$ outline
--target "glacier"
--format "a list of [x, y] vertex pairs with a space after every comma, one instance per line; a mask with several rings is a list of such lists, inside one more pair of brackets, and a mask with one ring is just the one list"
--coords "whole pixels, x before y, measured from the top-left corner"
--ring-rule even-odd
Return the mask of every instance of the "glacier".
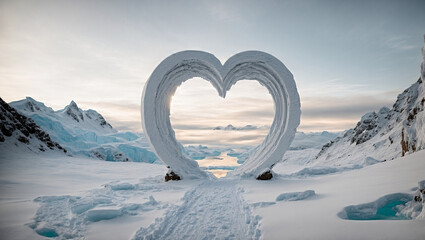
[[48, 133], [54, 141], [58, 142], [72, 155], [81, 155], [108, 161], [128, 161], [154, 163], [160, 163], [154, 153], [150, 150], [143, 133], [123, 132], [118, 132], [105, 120], [103, 116], [93, 109], [83, 110], [78, 107], [77, 103], [73, 101], [63, 109], [56, 111], [42, 103], [30, 97], [25, 99], [9, 103], [14, 108], [23, 115], [32, 119]]

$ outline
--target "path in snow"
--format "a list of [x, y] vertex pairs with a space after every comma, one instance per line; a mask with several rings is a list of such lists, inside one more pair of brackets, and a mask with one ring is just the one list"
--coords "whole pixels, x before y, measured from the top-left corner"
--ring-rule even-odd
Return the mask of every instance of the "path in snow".
[[241, 193], [245, 190], [236, 186], [235, 181], [223, 180], [209, 180], [202, 183], [186, 193], [183, 199], [183, 203], [170, 209], [165, 215], [147, 228], [141, 228], [134, 237], [134, 239], [259, 239], [261, 233], [259, 229], [259, 216], [254, 216], [249, 206], [243, 198]]

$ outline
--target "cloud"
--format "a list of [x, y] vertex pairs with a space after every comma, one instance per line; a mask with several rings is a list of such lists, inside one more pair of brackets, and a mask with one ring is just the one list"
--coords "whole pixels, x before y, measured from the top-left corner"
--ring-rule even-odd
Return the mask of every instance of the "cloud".
[[301, 123], [299, 129], [302, 131], [320, 131], [324, 130], [333, 131], [341, 131], [355, 127], [355, 125], [363, 115], [369, 112], [378, 110], [383, 107], [391, 107], [395, 100], [395, 91], [383, 92], [370, 95], [353, 95], [342, 97], [314, 97], [302, 99], [302, 106]]
[[327, 97], [305, 98], [302, 102], [302, 115], [306, 117], [313, 117], [317, 118], [326, 117], [330, 118], [347, 117], [359, 117], [368, 112], [372, 111], [376, 111], [385, 106], [389, 107], [393, 104], [395, 99], [390, 99], [377, 97], [373, 96], [363, 95], [354, 95], [356, 96], [338, 97]]
[[85, 106], [89, 106], [89, 108], [97, 109], [101, 108], [104, 109], [108, 109], [121, 112], [124, 111], [129, 111], [138, 113], [140, 116], [140, 104], [136, 104], [132, 102], [128, 102], [124, 101], [120, 102], [100, 101], [79, 101], [78, 103]]
[[336, 118], [323, 118], [319, 119], [313, 118], [305, 118], [301, 117], [301, 123], [297, 130], [299, 131], [306, 132], [319, 132], [324, 130], [332, 132], [338, 132], [346, 130], [352, 128], [354, 128], [356, 124], [360, 119], [358, 118], [342, 118], [344, 117]]
[[[230, 99], [230, 103], [223, 100], [222, 104], [216, 104], [206, 101], [207, 108], [200, 103], [193, 105], [188, 104], [187, 110], [183, 104], [181, 109], [177, 109], [171, 114], [170, 119], [173, 127], [177, 132], [188, 131], [197, 131], [210, 130], [217, 126], [226, 126], [230, 124], [237, 126], [253, 125], [258, 126], [271, 125], [274, 115], [274, 110], [273, 103], [267, 100], [245, 97]], [[383, 92], [370, 95], [365, 94], [361, 95], [349, 95], [342, 97], [310, 97], [302, 98], [301, 108], [302, 112], [301, 117], [300, 131], [342, 131], [354, 127], [359, 120], [361, 116], [370, 111], [377, 111], [384, 106], [391, 107], [395, 100], [397, 90], [389, 92]], [[141, 131], [140, 106], [138, 103], [121, 101], [114, 102], [96, 101], [83, 101], [77, 103], [86, 108], [91, 108], [99, 111], [116, 129], [123, 130]], [[193, 135], [183, 135], [181, 140], [188, 144], [204, 143], [223, 142], [229, 143], [230, 141], [217, 138], [212, 139], [209, 134], [197, 136]], [[245, 139], [229, 136], [228, 138], [237, 141], [243, 141], [253, 140], [246, 137]]]
[[175, 129], [176, 134], [176, 138], [183, 144], [194, 145], [198, 144], [207, 145], [211, 145], [215, 146], [219, 145], [236, 146], [254, 146], [260, 144], [268, 133], [268, 129], [260, 129], [249, 131], [225, 131], [203, 130], [195, 129], [189, 130], [183, 130]]
[[126, 131], [139, 132], [143, 132], [142, 128], [141, 121], [127, 121], [117, 120], [113, 118], [112, 118], [108, 121], [113, 127], [113, 128], [119, 131]]
[[310, 82], [309, 81], [308, 85], [303, 85], [303, 82], [300, 82], [298, 87], [301, 98], [305, 98], [303, 96], [321, 97], [326, 96], [343, 96], [357, 94], [360, 92], [370, 91], [370, 86], [364, 84], [356, 83], [355, 84], [351, 83], [344, 82], [344, 80], [339, 78], [335, 78], [324, 81]]
[[404, 36], [394, 36], [389, 38], [384, 42], [386, 46], [392, 49], [402, 50], [406, 50], [417, 49], [420, 47], [414, 45], [409, 42], [411, 41], [408, 37]]
[[232, 4], [231, 2], [227, 1], [205, 1], [206, 7], [207, 7], [212, 18], [227, 22], [232, 21], [232, 22], [241, 20], [241, 16], [238, 10], [240, 5], [236, 4]]
[[141, 132], [142, 130], [140, 112], [140, 104], [136, 104], [132, 102], [120, 101], [115, 102], [105, 101], [80, 101], [76, 103], [82, 108], [85, 109], [93, 109], [100, 113], [114, 128], [120, 131], [130, 131]]
[[183, 130], [210, 130], [213, 129], [209, 126], [205, 125], [201, 125], [191, 124], [193, 125], [185, 124], [172, 124], [172, 126], [174, 129]]
[[[398, 88], [408, 72], [416, 71], [420, 45], [414, 55], [389, 50], [410, 50], [422, 41], [422, 35], [416, 35], [421, 16], [418, 4], [389, 3], [389, 11], [377, 3], [366, 9], [360, 3], [350, 7], [329, 3], [304, 3], [246, 2], [242, 4], [226, 1], [156, 2], [150, 5], [142, 1], [129, 4], [108, 1], [98, 4], [88, 1], [70, 1], [38, 2], [2, 1], [0, 49], [0, 95], [8, 101], [30, 96], [40, 100], [53, 107], [62, 107], [74, 100], [85, 109], [90, 108], [97, 110], [117, 129], [140, 131], [140, 96], [144, 83], [157, 65], [170, 54], [187, 49], [199, 49], [213, 53], [224, 61], [237, 52], [249, 49], [257, 49], [269, 52], [281, 59], [294, 74], [302, 101], [301, 130], [319, 131], [324, 130], [342, 130], [353, 127], [363, 114], [392, 104], [395, 100], [395, 93], [384, 96], [381, 90]], [[189, 81], [181, 86], [173, 99], [171, 113], [171, 121], [176, 130], [196, 131], [210, 129], [218, 125], [270, 125], [274, 115], [273, 103], [265, 88], [254, 81], [242, 81], [232, 87], [225, 99], [221, 99], [207, 81]], [[226, 141], [204, 135], [197, 138], [207, 141]], [[249, 137], [242, 137], [234, 141], [250, 141]], [[326, 29], [317, 28], [315, 24], [330, 26]], [[387, 24], [391, 24], [393, 31], [388, 33]], [[180, 14], [190, 8], [190, 14]], [[341, 11], [335, 11], [334, 7], [342, 7]], [[398, 30], [401, 25], [405, 36]], [[393, 66], [397, 66], [397, 71], [393, 74]], [[392, 51], [397, 55], [387, 55]]]

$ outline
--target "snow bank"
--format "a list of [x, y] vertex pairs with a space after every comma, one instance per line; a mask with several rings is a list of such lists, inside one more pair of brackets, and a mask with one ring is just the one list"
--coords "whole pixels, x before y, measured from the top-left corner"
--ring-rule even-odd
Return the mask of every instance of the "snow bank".
[[419, 182], [417, 191], [416, 191], [412, 200], [408, 202], [404, 206], [400, 206], [398, 209], [399, 212], [396, 214], [399, 216], [403, 216], [410, 219], [420, 219], [424, 220], [425, 218], [425, 180]]
[[297, 201], [306, 199], [315, 196], [315, 191], [313, 190], [307, 190], [303, 192], [293, 192], [280, 194], [276, 199], [276, 201]]
[[327, 166], [319, 167], [310, 167], [304, 168], [301, 170], [297, 172], [290, 174], [284, 174], [280, 176], [284, 177], [304, 177], [311, 176], [326, 175], [350, 170], [359, 169], [363, 167], [360, 165], [346, 165], [348, 166], [340, 167], [325, 167]]
[[197, 163], [184, 154], [175, 137], [175, 133], [170, 124], [170, 101], [178, 86], [188, 79], [195, 77], [200, 77], [210, 82], [221, 97], [225, 97], [228, 90], [239, 80], [256, 80], [268, 89], [275, 103], [275, 117], [269, 133], [253, 154], [248, 158], [242, 166], [232, 172], [233, 175], [255, 177], [266, 171], [271, 169], [276, 162], [280, 161], [293, 139], [300, 120], [300, 100], [292, 74], [280, 61], [267, 53], [256, 51], [248, 51], [233, 55], [223, 66], [216, 57], [209, 53], [198, 51], [183, 51], [170, 56], [160, 63], [148, 80], [143, 90], [141, 108], [143, 129], [152, 148], [160, 160], [170, 167], [176, 173], [184, 178], [202, 178], [208, 175], [199, 168]]

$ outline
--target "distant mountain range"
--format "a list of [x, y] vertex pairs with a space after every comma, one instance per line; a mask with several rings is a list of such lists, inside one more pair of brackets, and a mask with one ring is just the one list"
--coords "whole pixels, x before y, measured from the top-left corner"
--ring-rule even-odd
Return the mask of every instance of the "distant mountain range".
[[247, 125], [243, 127], [235, 127], [231, 124], [230, 124], [225, 127], [221, 126], [217, 126], [213, 128], [213, 130], [217, 130], [234, 131], [240, 131], [253, 130], [261, 128], [271, 128], [265, 126], [259, 127], [252, 125]]
[[[61, 144], [64, 148], [68, 150], [68, 154], [77, 155], [84, 155], [90, 157], [111, 161], [127, 161], [156, 162], [157, 159], [155, 155], [150, 149], [143, 134], [130, 132], [118, 132], [107, 122], [103, 116], [94, 110], [83, 110], [73, 101], [63, 109], [56, 111], [42, 103], [30, 97], [10, 103], [10, 107], [16, 109], [16, 111], [34, 121], [40, 128], [45, 130], [53, 140]], [[308, 148], [319, 148], [325, 143], [338, 136], [338, 134], [326, 132], [318, 133], [306, 133], [298, 132], [290, 149], [297, 150]], [[220, 147], [211, 148], [200, 145], [196, 146], [188, 145], [182, 150], [193, 159], [202, 159], [208, 156], [219, 156], [223, 151], [228, 152], [232, 155], [238, 157], [247, 155], [252, 147], [243, 147], [240, 152], [236, 152], [232, 149], [227, 147], [220, 148]], [[258, 129], [259, 127], [251, 125], [239, 128], [230, 126], [214, 128], [217, 130], [249, 130]]]
[[63, 109], [56, 111], [42, 103], [35, 100], [32, 98], [28, 97], [19, 101], [11, 102], [9, 105], [15, 109], [21, 114], [31, 119], [46, 132], [48, 133], [52, 140], [59, 143], [72, 155], [82, 155], [109, 161], [131, 161], [152, 163], [157, 161], [157, 158], [153, 152], [149, 150], [149, 146], [142, 134], [127, 132], [118, 132], [105, 120], [103, 116], [94, 110], [83, 110], [73, 101]]
[[[83, 110], [73, 101], [63, 109], [56, 111], [42, 103], [28, 97], [25, 99], [8, 104], [1, 100], [0, 115], [1, 124], [0, 141], [0, 149], [23, 149], [35, 152], [56, 151], [70, 155], [82, 155], [109, 161], [129, 161], [153, 163], [158, 162], [156, 155], [152, 152], [143, 134], [130, 132], [118, 132], [107, 122], [103, 116], [94, 110]], [[303, 162], [310, 165], [327, 166], [366, 165], [374, 163], [390, 160], [425, 148], [425, 96], [423, 79], [420, 79], [398, 96], [397, 100], [391, 109], [384, 107], [377, 112], [371, 112], [364, 115], [355, 127], [341, 133], [331, 133], [326, 131], [319, 133], [309, 133], [297, 132], [293, 142], [286, 157], [298, 158], [303, 154]], [[231, 156], [238, 157], [240, 164], [253, 150], [252, 146], [243, 147], [237, 150], [226, 147], [221, 148], [198, 145], [182, 147], [184, 152], [194, 159], [202, 159], [208, 156], [217, 156], [224, 152]], [[224, 130], [235, 131], [258, 129], [258, 127], [250, 125], [239, 128], [229, 125], [225, 127], [216, 127], [215, 130]], [[305, 154], [293, 152], [307, 149], [312, 150]], [[309, 155], [319, 152], [315, 158]]]

